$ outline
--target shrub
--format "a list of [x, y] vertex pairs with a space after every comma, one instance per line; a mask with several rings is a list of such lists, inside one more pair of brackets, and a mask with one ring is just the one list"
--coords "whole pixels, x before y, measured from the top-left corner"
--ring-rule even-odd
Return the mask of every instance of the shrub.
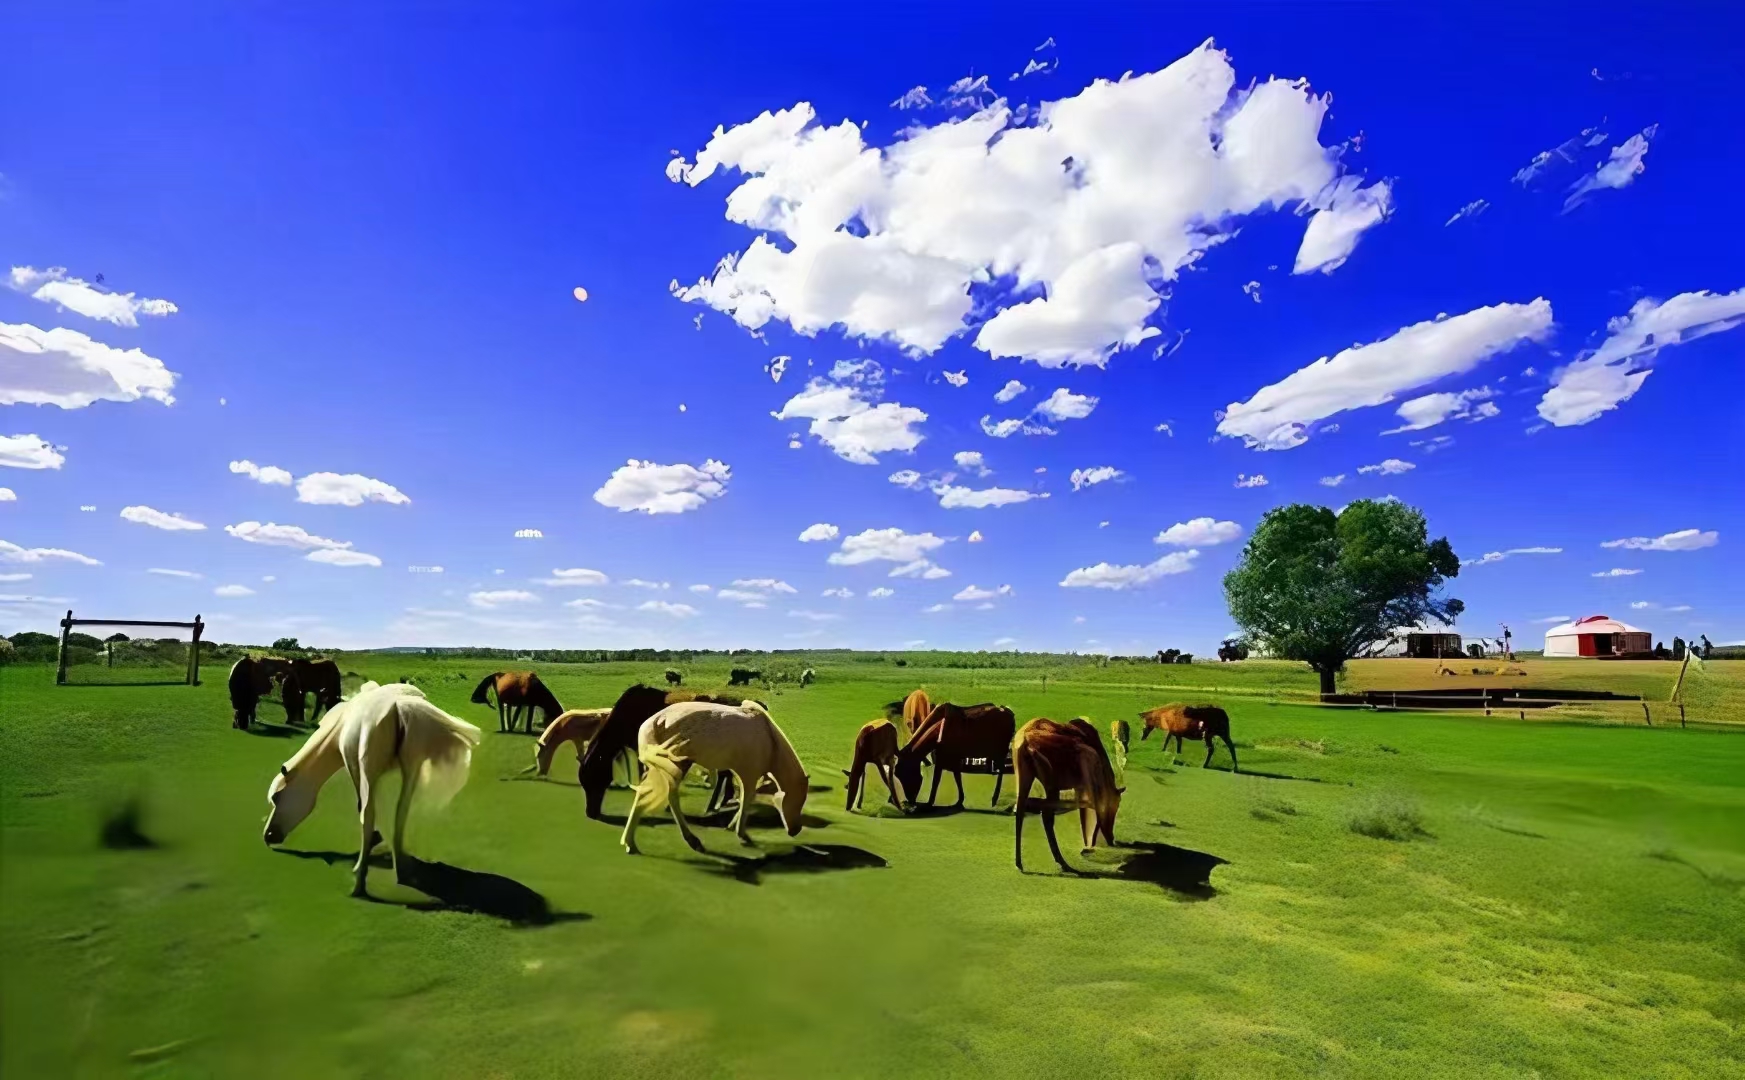
[[1350, 831], [1376, 839], [1396, 841], [1409, 841], [1430, 834], [1425, 830], [1422, 812], [1414, 801], [1404, 796], [1390, 794], [1377, 796], [1355, 811], [1349, 821]]

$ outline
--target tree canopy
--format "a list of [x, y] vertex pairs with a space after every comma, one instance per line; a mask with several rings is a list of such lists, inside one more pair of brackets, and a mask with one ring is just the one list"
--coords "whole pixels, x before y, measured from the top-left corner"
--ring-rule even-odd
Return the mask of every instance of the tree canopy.
[[1419, 625], [1430, 619], [1451, 623], [1465, 608], [1461, 600], [1439, 596], [1444, 580], [1458, 576], [1459, 562], [1446, 538], [1428, 540], [1425, 517], [1419, 510], [1396, 501], [1357, 500], [1338, 511], [1299, 503], [1270, 510], [1252, 533], [1238, 565], [1223, 580], [1230, 613], [1247, 638], [1281, 658], [1306, 662], [1320, 675], [1320, 692], [1330, 694], [1344, 662], [1399, 627]]

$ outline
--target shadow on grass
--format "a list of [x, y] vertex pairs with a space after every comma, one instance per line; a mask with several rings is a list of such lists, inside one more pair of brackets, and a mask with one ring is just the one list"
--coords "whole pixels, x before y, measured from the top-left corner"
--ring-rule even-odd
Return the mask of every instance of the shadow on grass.
[[716, 861], [715, 870], [746, 884], [761, 885], [763, 876], [773, 874], [814, 874], [835, 871], [889, 867], [889, 862], [880, 855], [853, 846], [821, 844], [798, 844], [760, 856], [748, 856], [714, 852], [704, 853]]
[[245, 729], [246, 733], [257, 737], [280, 738], [294, 737], [305, 733], [305, 729], [300, 729], [292, 726], [266, 723], [258, 719]]
[[106, 811], [100, 824], [99, 840], [103, 847], [114, 850], [146, 850], [158, 848], [158, 844], [143, 833], [141, 825], [143, 814], [143, 800], [137, 796], [131, 796]]
[[1120, 843], [1117, 847], [1130, 853], [1110, 876], [1122, 880], [1144, 881], [1193, 899], [1204, 900], [1217, 895], [1217, 890], [1209, 882], [1210, 875], [1218, 866], [1227, 864], [1228, 860], [1206, 853], [1162, 843], [1136, 841]]
[[[439, 862], [427, 862], [408, 855], [401, 884], [428, 895], [432, 900], [405, 902], [371, 895], [368, 900], [416, 911], [460, 911], [488, 915], [521, 926], [532, 927], [591, 920], [591, 914], [554, 912], [542, 894], [506, 876], [462, 868]], [[280, 847], [274, 850], [297, 858], [321, 860], [329, 865], [352, 864], [356, 856], [332, 851], [303, 851]], [[393, 860], [385, 853], [376, 853], [369, 858], [371, 868], [391, 869]]]
[[1238, 771], [1224, 766], [1214, 765], [1209, 767], [1209, 771], [1232, 772], [1241, 776], [1280, 780], [1320, 783], [1328, 782], [1321, 777], [1298, 776], [1271, 772], [1249, 768], [1243, 768]]

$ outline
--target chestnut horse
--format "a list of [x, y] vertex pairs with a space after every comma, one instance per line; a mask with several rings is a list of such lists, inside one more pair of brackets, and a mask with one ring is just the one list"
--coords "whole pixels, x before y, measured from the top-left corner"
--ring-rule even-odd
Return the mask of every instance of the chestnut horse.
[[[1063, 725], [1043, 717], [1028, 722], [1016, 735], [1011, 744], [1015, 773], [1015, 863], [1022, 872], [1022, 841], [1025, 810], [1038, 808], [1043, 815], [1044, 830], [1053, 855], [1063, 871], [1075, 872], [1062, 856], [1054, 830], [1054, 816], [1062, 809], [1078, 808], [1084, 851], [1094, 848], [1099, 833], [1108, 844], [1114, 845], [1114, 826], [1122, 794], [1095, 727], [1080, 718]], [[1042, 782], [1043, 800], [1032, 800], [1029, 789], [1036, 780]], [[1061, 801], [1060, 792], [1071, 788], [1076, 796], [1070, 805]]]
[[1010, 709], [990, 703], [966, 706], [942, 703], [935, 707], [921, 727], [899, 751], [894, 771], [903, 788], [906, 802], [913, 807], [917, 801], [922, 780], [922, 761], [929, 754], [933, 755], [934, 773], [928, 805], [934, 806], [943, 770], [952, 770], [958, 789], [957, 807], [963, 807], [965, 795], [961, 776], [965, 765], [976, 759], [984, 759], [996, 778], [991, 806], [997, 804], [1009, 747], [1015, 730], [1015, 717]]
[[533, 719], [532, 711], [536, 708], [543, 712], [546, 725], [556, 719], [564, 710], [556, 698], [533, 671], [500, 672], [485, 676], [474, 690], [471, 701], [478, 704], [490, 704], [488, 691], [495, 690], [500, 731], [514, 732], [524, 709], [526, 710], [526, 732], [532, 735]]
[[894, 722], [900, 715], [908, 736], [913, 736], [921, 727], [932, 713], [932, 705], [926, 690], [917, 688], [899, 702], [893, 702], [885, 707], [886, 713]]
[[732, 694], [704, 695], [682, 690], [664, 690], [637, 683], [626, 690], [612, 707], [606, 720], [590, 742], [578, 765], [578, 781], [584, 790], [587, 817], [602, 820], [603, 799], [612, 781], [613, 761], [627, 750], [636, 754], [638, 732], [645, 721], [669, 705], [692, 700], [739, 706], [744, 699]]
[[846, 809], [851, 811], [864, 801], [865, 770], [869, 765], [875, 768], [889, 791], [891, 805], [901, 809], [892, 772], [898, 753], [897, 728], [891, 721], [881, 718], [866, 723], [859, 731], [854, 744], [852, 769], [844, 771], [848, 779]]
[[1183, 737], [1204, 741], [1207, 752], [1203, 767], [1208, 767], [1214, 752], [1214, 737], [1221, 738], [1228, 749], [1232, 760], [1232, 772], [1237, 771], [1237, 757], [1230, 735], [1230, 722], [1227, 713], [1220, 707], [1213, 705], [1188, 705], [1176, 703], [1153, 708], [1139, 714], [1145, 725], [1142, 740], [1148, 737], [1152, 730], [1163, 730], [1166, 754], [1170, 738], [1176, 739], [1176, 753], [1183, 751]]

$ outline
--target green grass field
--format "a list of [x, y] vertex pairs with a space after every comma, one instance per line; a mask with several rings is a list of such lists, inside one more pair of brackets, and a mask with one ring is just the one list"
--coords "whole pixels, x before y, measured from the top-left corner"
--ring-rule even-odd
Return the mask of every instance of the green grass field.
[[[637, 859], [620, 852], [617, 828], [586, 820], [567, 750], [547, 782], [521, 778], [533, 740], [496, 733], [494, 715], [466, 698], [489, 664], [359, 655], [341, 663], [378, 680], [412, 675], [437, 703], [487, 730], [469, 785], [448, 809], [413, 821], [411, 851], [440, 864], [436, 898], [372, 872], [373, 904], [347, 897], [357, 831], [350, 785], [336, 776], [315, 815], [277, 852], [261, 843], [267, 781], [305, 735], [233, 732], [221, 677], [190, 687], [55, 687], [46, 667], [0, 667], [0, 1073], [7, 1077], [1174, 1076], [1745, 1077], [1745, 732], [1719, 728], [1317, 709], [1292, 700], [1307, 674], [1283, 665], [1112, 666], [1041, 671], [822, 664], [817, 685], [768, 698], [813, 775], [808, 829], [790, 842], [767, 811], [749, 851], [720, 829], [700, 829], [710, 855], [689, 853], [666, 817], [650, 818]], [[1012, 818], [987, 809], [991, 778], [970, 777], [968, 810], [920, 816], [843, 812], [843, 777], [856, 727], [917, 684], [946, 700], [1001, 700], [1020, 716], [1123, 718], [1170, 699], [1213, 698], [1229, 707], [1244, 773], [1199, 768], [1200, 747], [1172, 766], [1154, 741], [1134, 744], [1114, 851], [1067, 855], [1094, 877], [1057, 874], [1036, 821], [1027, 834], [1028, 875], [1012, 867]], [[664, 665], [540, 666], [566, 706], [607, 704], [632, 680], [658, 678]], [[1713, 664], [1704, 684], [1730, 704], [1730, 673]], [[687, 670], [699, 688], [725, 677], [723, 664]], [[1645, 675], [1599, 664], [1589, 683]], [[629, 795], [615, 789], [606, 811], [622, 815]]]

